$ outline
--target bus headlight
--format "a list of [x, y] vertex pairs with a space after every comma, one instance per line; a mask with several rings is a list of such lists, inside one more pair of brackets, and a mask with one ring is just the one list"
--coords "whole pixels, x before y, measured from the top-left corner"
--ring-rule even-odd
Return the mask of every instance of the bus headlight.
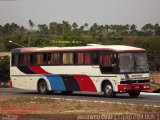
[[146, 88], [150, 88], [150, 86], [148, 85], [144, 85], [145, 90]]

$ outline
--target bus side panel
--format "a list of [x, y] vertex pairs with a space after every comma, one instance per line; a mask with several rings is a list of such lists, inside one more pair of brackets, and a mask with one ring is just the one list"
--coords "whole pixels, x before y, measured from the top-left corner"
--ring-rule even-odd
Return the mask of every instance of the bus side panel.
[[61, 77], [57, 75], [48, 75], [47, 78], [49, 81], [51, 86], [51, 90], [55, 90], [66, 91], [66, 88], [63, 81]]
[[80, 74], [82, 75], [47, 75], [47, 79], [49, 80], [51, 86], [51, 90], [56, 91], [84, 91], [93, 92], [97, 92], [97, 90], [92, 80], [89, 76], [84, 75]]
[[74, 77], [77, 81], [80, 87], [81, 91], [86, 91], [93, 92], [97, 92], [97, 90], [94, 84], [92, 79], [88, 76], [84, 75], [75, 75]]

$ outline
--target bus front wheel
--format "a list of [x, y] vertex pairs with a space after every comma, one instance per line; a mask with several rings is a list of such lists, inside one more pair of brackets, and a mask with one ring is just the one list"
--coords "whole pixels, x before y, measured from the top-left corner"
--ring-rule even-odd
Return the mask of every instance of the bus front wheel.
[[140, 91], [130, 91], [132, 92], [128, 92], [128, 93], [132, 98], [136, 98], [140, 95]]
[[111, 83], [109, 82], [105, 82], [103, 86], [103, 91], [105, 96], [108, 97], [114, 97], [116, 94], [113, 89], [113, 87]]
[[44, 95], [48, 93], [47, 84], [45, 80], [40, 80], [38, 84], [38, 93], [43, 94]]

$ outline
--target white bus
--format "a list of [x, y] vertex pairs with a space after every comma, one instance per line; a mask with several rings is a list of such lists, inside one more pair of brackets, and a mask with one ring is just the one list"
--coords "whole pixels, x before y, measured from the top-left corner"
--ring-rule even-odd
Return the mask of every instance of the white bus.
[[48, 92], [59, 91], [63, 93], [70, 94], [74, 91], [93, 92], [104, 92], [105, 97], [114, 97], [118, 93], [128, 93], [132, 97], [138, 97], [141, 91], [149, 89], [149, 69], [146, 54], [144, 49], [135, 47], [119, 45], [101, 45], [89, 44], [88, 46], [72, 47], [55, 47], [33, 48], [16, 48], [11, 51], [10, 75], [12, 82], [13, 87], [22, 89], [31, 90], [37, 90], [41, 94], [47, 94]]

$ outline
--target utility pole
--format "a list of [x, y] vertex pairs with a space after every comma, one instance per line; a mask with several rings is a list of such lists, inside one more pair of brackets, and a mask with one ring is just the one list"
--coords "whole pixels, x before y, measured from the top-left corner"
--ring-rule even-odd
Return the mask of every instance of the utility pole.
[[30, 47], [30, 33], [29, 31], [28, 42], [28, 47]]

